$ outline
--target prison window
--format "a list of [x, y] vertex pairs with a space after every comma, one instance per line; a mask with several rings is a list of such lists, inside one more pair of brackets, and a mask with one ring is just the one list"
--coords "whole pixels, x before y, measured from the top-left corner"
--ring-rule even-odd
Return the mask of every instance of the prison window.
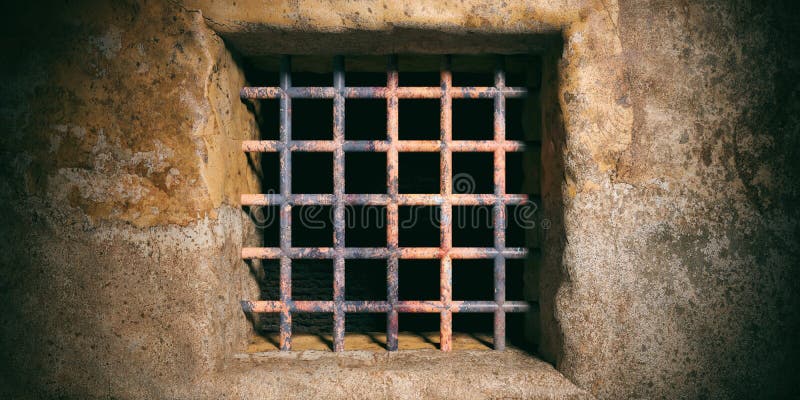
[[[507, 86], [505, 56], [495, 56], [482, 73], [452, 74], [452, 56], [441, 56], [440, 66], [431, 73], [409, 72], [408, 79], [402, 80], [396, 55], [391, 55], [384, 74], [359, 74], [347, 86], [344, 56], [334, 56], [331, 80], [321, 71], [302, 77], [307, 86], [293, 86], [292, 57], [280, 56], [277, 86], [244, 87], [240, 92], [243, 99], [273, 99], [276, 103], [277, 137], [242, 143], [243, 151], [277, 154], [277, 158], [265, 158], [271, 171], [264, 175], [279, 180], [269, 193], [241, 195], [242, 206], [264, 207], [277, 215], [277, 242], [268, 247], [246, 247], [241, 250], [243, 259], [277, 260], [274, 273], [279, 279], [274, 299], [242, 301], [244, 312], [278, 315], [279, 349], [291, 351], [293, 326], [301, 326], [318, 313], [323, 324], [332, 324], [333, 351], [345, 350], [345, 328], [354, 325], [365, 314], [385, 314], [386, 349], [397, 350], [400, 314], [410, 314], [402, 323], [408, 326], [438, 318], [440, 350], [452, 350], [453, 314], [487, 313], [496, 350], [506, 347], [506, 314], [528, 311], [528, 301], [507, 299], [506, 262], [525, 258], [528, 252], [524, 242], [508, 246], [506, 235], [509, 208], [523, 205], [530, 200], [517, 182], [509, 191], [506, 154], [522, 153], [526, 146], [516, 125], [507, 129], [507, 99], [523, 99], [529, 94], [526, 86]], [[352, 290], [346, 284], [350, 278], [372, 281], [372, 289]], [[331, 282], [321, 284], [329, 290], [309, 290], [304, 282], [324, 282], [322, 271], [331, 271]], [[438, 86], [400, 86], [400, 82], [438, 82]], [[292, 265], [299, 260], [317, 260], [299, 267]], [[357, 276], [346, 273], [351, 268], [365, 271]], [[420, 226], [407, 226], [406, 221], [416, 221]], [[521, 275], [510, 286], [520, 285]], [[411, 318], [416, 312], [429, 315]]]

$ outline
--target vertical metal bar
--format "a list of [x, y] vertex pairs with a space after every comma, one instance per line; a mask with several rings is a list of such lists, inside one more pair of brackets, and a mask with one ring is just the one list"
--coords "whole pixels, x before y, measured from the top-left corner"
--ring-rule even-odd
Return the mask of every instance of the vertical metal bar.
[[[498, 253], [494, 261], [494, 293], [495, 301], [498, 306], [494, 314], [494, 350], [504, 350], [506, 343], [506, 320], [503, 306], [506, 295], [505, 281], [506, 269], [505, 259], [502, 253], [505, 247], [506, 209], [501, 196], [505, 195], [505, 172], [506, 168], [505, 151], [502, 146], [498, 146], [494, 153], [494, 193], [497, 197], [494, 207], [494, 246]], [[505, 98], [502, 92], [505, 86], [504, 60], [502, 56], [498, 56], [494, 76], [494, 84], [497, 89], [494, 99], [494, 142], [501, 144], [505, 142]]]
[[390, 304], [390, 310], [387, 314], [387, 350], [395, 352], [398, 348], [398, 335], [399, 325], [396, 307], [398, 300], [398, 257], [396, 253], [398, 248], [398, 206], [397, 202], [398, 188], [398, 152], [396, 146], [398, 139], [398, 101], [396, 92], [398, 85], [397, 55], [390, 55], [388, 59], [387, 74], [387, 86], [389, 93], [387, 97], [387, 139], [389, 143], [389, 148], [387, 152], [387, 190], [391, 200], [387, 206], [387, 246], [390, 252], [390, 256], [387, 262], [387, 299]]
[[505, 292], [506, 276], [505, 259], [502, 255], [498, 255], [494, 261], [494, 273], [495, 295], [495, 301], [498, 306], [494, 314], [494, 350], [505, 350], [506, 332], [505, 326], [506, 324], [505, 311], [503, 308], [505, 301]]
[[[280, 313], [280, 351], [291, 351], [292, 321], [292, 316], [289, 307], [292, 296], [292, 277], [291, 258], [283, 254], [280, 259], [280, 273], [279, 281], [280, 299], [283, 307]], [[283, 236], [291, 236], [291, 206], [287, 205], [283, 205], [280, 212], [281, 224], [281, 239], [283, 242]], [[291, 246], [287, 242], [286, 246]]]
[[283, 90], [280, 100], [280, 139], [284, 146], [280, 152], [279, 160], [281, 172], [280, 183], [280, 189], [283, 200], [280, 213], [280, 245], [282, 253], [280, 260], [279, 284], [280, 298], [283, 305], [280, 315], [280, 350], [285, 351], [291, 350], [291, 343], [292, 321], [289, 305], [291, 301], [291, 259], [288, 255], [291, 249], [291, 206], [288, 202], [291, 194], [291, 152], [288, 148], [288, 144], [291, 140], [291, 98], [286, 94], [291, 85], [291, 58], [287, 56], [282, 56], [280, 66], [280, 85]]
[[442, 254], [440, 269], [440, 300], [444, 305], [444, 309], [441, 313], [440, 320], [440, 350], [449, 352], [452, 348], [452, 313], [450, 309], [452, 298], [452, 264], [449, 254], [452, 244], [452, 208], [450, 196], [452, 192], [452, 176], [450, 143], [452, 139], [452, 102], [450, 91], [452, 84], [452, 75], [450, 69], [450, 55], [445, 55], [442, 59], [440, 82], [442, 92], [440, 104], [440, 133], [442, 145], [440, 160], [440, 193], [444, 200], [440, 210], [440, 242]]
[[342, 56], [335, 56], [334, 61], [334, 67], [333, 78], [335, 93], [333, 101], [333, 139], [336, 144], [333, 155], [334, 163], [333, 167], [334, 177], [334, 245], [335, 250], [334, 263], [334, 321], [333, 338], [334, 352], [344, 351], [345, 315], [344, 311], [345, 291], [345, 262], [344, 258], [345, 236], [344, 202], [345, 174], [345, 160], [343, 147], [345, 126], [345, 100], [344, 96], [345, 82], [344, 60]]

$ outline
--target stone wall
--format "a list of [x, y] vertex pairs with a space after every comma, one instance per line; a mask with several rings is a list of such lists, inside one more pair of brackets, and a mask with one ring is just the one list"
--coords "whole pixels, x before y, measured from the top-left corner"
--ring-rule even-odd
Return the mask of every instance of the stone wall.
[[[758, 5], [745, 2], [620, 2], [613, 37], [605, 37], [593, 28], [604, 15], [597, 12], [565, 29], [565, 48], [560, 62], [558, 100], [563, 111], [564, 132], [560, 130], [558, 116], [546, 116], [546, 161], [559, 168], [550, 171], [555, 182], [545, 179], [545, 191], [550, 191], [549, 209], [556, 223], [547, 240], [562, 256], [550, 259], [543, 273], [543, 353], [577, 384], [602, 398], [658, 397], [671, 398], [774, 398], [797, 392], [797, 345], [798, 307], [798, 215], [796, 207], [798, 182], [797, 59], [790, 49], [797, 46], [796, 19], [787, 5]], [[592, 103], [593, 91], [571, 86], [610, 67], [619, 69], [607, 88], [619, 106], [603, 109]], [[552, 318], [546, 317], [547, 299], [553, 299]]]
[[238, 193], [257, 190], [257, 180], [240, 149], [240, 139], [258, 137], [254, 118], [237, 96], [245, 78], [221, 39], [206, 27], [201, 15], [176, 6], [133, 2], [55, 2], [45, 5], [16, 6], [15, 20], [5, 23], [2, 92], [0, 212], [0, 269], [3, 277], [0, 296], [0, 397], [135, 398], [195, 397], [179, 394], [219, 367], [227, 357], [246, 347], [250, 325], [242, 315], [238, 300], [259, 295], [252, 274], [239, 258], [240, 246], [252, 232], [248, 218], [238, 209]]
[[[133, 398], [215, 398], [236, 382], [219, 377], [228, 356], [243, 348], [249, 328], [237, 300], [259, 296], [251, 271], [237, 259], [239, 246], [252, 240], [250, 224], [235, 204], [239, 193], [259, 190], [236, 140], [257, 135], [254, 117], [235, 96], [244, 79], [222, 40], [207, 25], [246, 55], [287, 51], [376, 51], [375, 41], [391, 40], [393, 50], [438, 52], [456, 45], [479, 51], [544, 51], [542, 195], [551, 226], [543, 238], [547, 250], [540, 275], [541, 354], [574, 383], [601, 398], [775, 397], [797, 392], [798, 262], [798, 104], [797, 16], [788, 2], [706, 1], [629, 1], [423, 2], [367, 1], [332, 5], [315, 1], [249, 2], [239, 6], [198, 0], [175, 5], [91, 2], [23, 7], [4, 26], [4, 62], [0, 190], [2, 227], [0, 313], [1, 394]], [[542, 35], [562, 37], [563, 43], [552, 48]]]

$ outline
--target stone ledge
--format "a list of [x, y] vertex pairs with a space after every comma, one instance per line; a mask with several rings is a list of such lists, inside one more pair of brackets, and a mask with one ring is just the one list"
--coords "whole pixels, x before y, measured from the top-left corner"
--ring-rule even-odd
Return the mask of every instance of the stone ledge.
[[232, 383], [234, 397], [293, 398], [456, 398], [464, 399], [483, 398], [586, 399], [593, 397], [573, 384], [550, 365], [520, 350], [512, 349], [500, 352], [477, 350], [468, 350], [443, 353], [437, 350], [409, 350], [396, 352], [348, 351], [338, 353], [314, 350], [290, 352], [265, 352], [236, 355], [236, 361], [230, 363], [225, 375]]

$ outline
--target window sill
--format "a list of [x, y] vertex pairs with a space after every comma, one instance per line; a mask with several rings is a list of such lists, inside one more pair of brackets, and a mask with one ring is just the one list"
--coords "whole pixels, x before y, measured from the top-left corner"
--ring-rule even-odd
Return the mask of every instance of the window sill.
[[500, 398], [589, 399], [591, 395], [577, 387], [547, 363], [521, 350], [510, 348], [504, 351], [458, 350], [446, 353], [434, 348], [398, 351], [348, 350], [336, 353], [329, 350], [273, 351], [239, 354], [229, 370], [237, 382], [236, 389], [243, 397], [260, 396], [287, 398]]

